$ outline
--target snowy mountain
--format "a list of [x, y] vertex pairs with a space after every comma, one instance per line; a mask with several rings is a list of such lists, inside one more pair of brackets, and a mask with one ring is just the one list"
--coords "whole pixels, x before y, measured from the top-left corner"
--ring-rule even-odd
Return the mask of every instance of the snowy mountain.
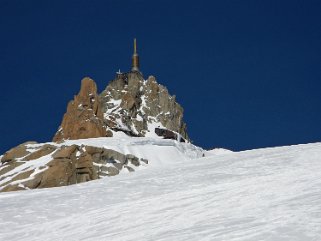
[[190, 143], [186, 125], [183, 119], [183, 108], [177, 103], [175, 95], [170, 95], [166, 87], [159, 84], [152, 75], [145, 79], [139, 69], [139, 62], [135, 40], [131, 71], [125, 73], [117, 72], [115, 79], [110, 82], [102, 93], [98, 93], [95, 81], [87, 77], [82, 80], [80, 91], [68, 104], [66, 112], [52, 142], [43, 143], [29, 142], [23, 143], [9, 150], [0, 157], [0, 240], [144, 240], [255, 240], [321, 240], [321, 143], [243, 151], [238, 153], [218, 148], [207, 151]]
[[[87, 77], [82, 80], [79, 93], [68, 103], [67, 110], [63, 117], [61, 125], [53, 138], [53, 142], [43, 143], [25, 142], [9, 150], [0, 157], [0, 192], [63, 186], [94, 180], [108, 176], [114, 176], [124, 172], [132, 172], [140, 166], [146, 166], [150, 160], [143, 158], [138, 158], [134, 153], [123, 150], [119, 151], [118, 145], [109, 147], [109, 143], [119, 142], [119, 137], [146, 137], [160, 139], [170, 139], [182, 142], [189, 142], [186, 125], [183, 120], [183, 109], [176, 101], [175, 96], [171, 96], [166, 87], [158, 84], [155, 77], [150, 76], [145, 80], [140, 71], [131, 71], [127, 73], [117, 73], [116, 78], [110, 82], [102, 93], [98, 95], [95, 81]], [[98, 146], [92, 145], [85, 139], [107, 137], [115, 140], [108, 140], [106, 146]], [[71, 145], [69, 140], [81, 140]], [[157, 153], [152, 158], [157, 158]]]
[[253, 150], [234, 153], [221, 151], [217, 154], [213, 151], [207, 152], [188, 143], [181, 143], [177, 141], [157, 138], [135, 138], [120, 136], [118, 137], [68, 141], [64, 144], [71, 145], [75, 144], [109, 148], [113, 148], [122, 153], [130, 153], [138, 157], [150, 160], [148, 167], [139, 167], [136, 172], [65, 187], [12, 192], [0, 194], [0, 240], [160, 240], [313, 240], [321, 240], [321, 143]]

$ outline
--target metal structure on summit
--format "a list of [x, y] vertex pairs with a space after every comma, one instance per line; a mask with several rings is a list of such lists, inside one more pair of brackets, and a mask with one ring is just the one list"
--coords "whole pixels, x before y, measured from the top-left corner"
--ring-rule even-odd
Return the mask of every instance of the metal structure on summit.
[[139, 57], [137, 53], [136, 37], [134, 40], [134, 52], [132, 58], [132, 67], [131, 71], [135, 72], [134, 71], [140, 72], [139, 71]]

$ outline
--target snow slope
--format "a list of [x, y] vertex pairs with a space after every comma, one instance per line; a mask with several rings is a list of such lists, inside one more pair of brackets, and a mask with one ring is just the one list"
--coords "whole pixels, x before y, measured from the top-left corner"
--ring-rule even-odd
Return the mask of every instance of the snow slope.
[[[152, 165], [136, 172], [66, 187], [6, 193], [0, 193], [0, 240], [173, 240], [309, 240], [321, 240], [321, 143], [262, 149], [216, 155], [200, 158], [194, 158], [200, 154], [200, 150], [191, 145], [167, 140], [162, 141], [141, 138], [141, 143], [135, 138], [127, 147], [149, 159]], [[157, 160], [150, 158], [159, 156]]]

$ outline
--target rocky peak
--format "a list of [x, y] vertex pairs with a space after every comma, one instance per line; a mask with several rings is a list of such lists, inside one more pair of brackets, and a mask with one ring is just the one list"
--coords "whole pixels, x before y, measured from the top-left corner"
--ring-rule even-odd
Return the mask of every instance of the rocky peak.
[[53, 141], [60, 141], [64, 139], [80, 139], [109, 136], [112, 136], [112, 133], [108, 131], [103, 121], [103, 114], [101, 110], [101, 106], [100, 99], [97, 93], [97, 87], [95, 82], [87, 77], [82, 80], [81, 84], [81, 88], [78, 95], [74, 96], [74, 100], [70, 101], [67, 107], [67, 112], [65, 113], [60, 127], [53, 139]]
[[155, 132], [155, 128], [159, 128], [169, 130], [177, 133], [170, 136], [181, 136], [185, 139], [188, 139], [186, 125], [183, 121], [183, 109], [176, 101], [175, 96], [171, 96], [166, 87], [158, 84], [154, 76], [149, 76], [146, 81], [140, 72], [136, 71], [126, 73], [118, 73], [115, 78], [109, 83], [104, 91], [98, 96], [95, 82], [89, 78], [83, 78], [80, 91], [68, 105], [66, 113], [63, 118], [62, 124], [54, 137], [52, 141], [60, 141], [66, 139], [79, 139], [99, 137], [112, 137], [114, 132], [121, 131], [131, 136], [158, 136], [159, 132]]
[[129, 72], [131, 73], [118, 74], [116, 77], [106, 88], [100, 95], [105, 123], [116, 130], [121, 130], [135, 136], [148, 136], [155, 135], [155, 128], [164, 128], [178, 133], [188, 140], [186, 125], [183, 121], [183, 109], [176, 101], [175, 96], [171, 96], [168, 91], [167, 88], [157, 83], [155, 76], [149, 76], [147, 80], [144, 80], [143, 76], [138, 72]]
[[146, 81], [139, 69], [139, 59], [136, 50], [136, 41], [134, 41], [134, 49], [132, 71], [125, 73], [117, 73], [115, 79], [110, 82], [102, 93], [98, 95], [96, 83], [91, 79], [87, 77], [82, 80], [79, 93], [68, 103], [67, 110], [63, 117], [62, 122], [51, 143], [40, 144], [28, 142], [13, 148], [0, 157], [0, 191], [8, 191], [38, 188], [63, 186], [93, 180], [107, 176], [113, 176], [119, 174], [123, 170], [130, 172], [134, 171], [136, 167], [147, 164], [148, 160], [127, 153], [130, 148], [126, 147], [122, 154], [118, 151], [120, 144], [116, 144], [115, 149], [105, 149], [105, 137], [103, 146], [98, 147], [94, 145], [82, 145], [86, 140], [67, 144], [69, 139], [83, 139], [115, 136], [111, 143], [116, 140], [129, 139], [123, 133], [130, 136], [145, 137], [154, 137], [177, 140], [183, 142], [188, 138], [185, 124], [183, 120], [183, 109], [176, 101], [175, 96], [171, 96], [165, 86], [158, 84], [154, 76], [149, 76]]

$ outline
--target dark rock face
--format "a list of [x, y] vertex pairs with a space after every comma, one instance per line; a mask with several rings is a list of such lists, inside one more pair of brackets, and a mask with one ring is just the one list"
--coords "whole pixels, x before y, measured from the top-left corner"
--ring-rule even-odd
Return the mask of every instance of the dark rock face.
[[180, 142], [185, 142], [185, 139], [180, 136], [179, 134], [174, 132], [167, 129], [155, 128], [155, 133], [159, 136], [165, 137], [163, 138], [166, 139], [171, 139], [176, 140]]
[[184, 138], [188, 140], [186, 125], [183, 121], [183, 108], [176, 102], [175, 97], [170, 95], [165, 87], [157, 83], [155, 77], [151, 76], [145, 81], [139, 72], [128, 72], [130, 73], [118, 74], [114, 80], [110, 82], [104, 91], [99, 96], [97, 93], [97, 88], [94, 81], [88, 78], [83, 79], [80, 91], [73, 101], [69, 102], [67, 109], [59, 129], [55, 135], [52, 141], [61, 141], [65, 139], [79, 139], [101, 137], [112, 137], [114, 131], [121, 131], [131, 136], [145, 136], [154, 132], [155, 127], [161, 127], [178, 133]]
[[[149, 162], [144, 159], [139, 159], [133, 155], [125, 155], [114, 150], [98, 147], [81, 145], [59, 146], [48, 144], [34, 144], [26, 143], [10, 150], [0, 159], [0, 192], [10, 191], [63, 186], [84, 182], [101, 178], [105, 176], [113, 176], [117, 175], [124, 170], [131, 172], [135, 170], [134, 168], [141, 165], [145, 165]], [[11, 157], [12, 153], [17, 153], [16, 157]]]

